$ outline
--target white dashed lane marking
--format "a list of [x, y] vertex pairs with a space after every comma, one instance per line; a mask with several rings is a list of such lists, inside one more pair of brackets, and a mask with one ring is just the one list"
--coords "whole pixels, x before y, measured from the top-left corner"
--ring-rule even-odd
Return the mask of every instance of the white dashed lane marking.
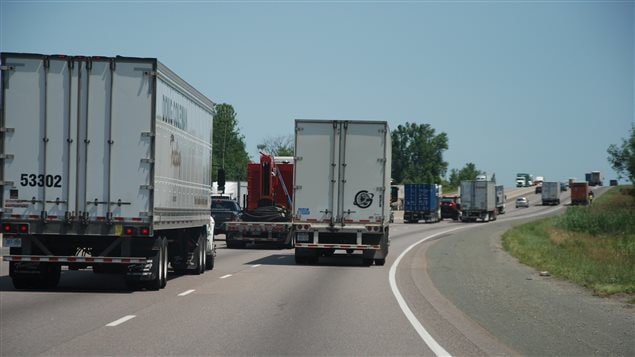
[[123, 323], [136, 317], [136, 315], [127, 315], [106, 325], [106, 326], [110, 327], [114, 327], [119, 325]]
[[190, 290], [185, 291], [177, 295], [180, 296], [185, 296], [195, 291], [194, 289], [190, 289]]

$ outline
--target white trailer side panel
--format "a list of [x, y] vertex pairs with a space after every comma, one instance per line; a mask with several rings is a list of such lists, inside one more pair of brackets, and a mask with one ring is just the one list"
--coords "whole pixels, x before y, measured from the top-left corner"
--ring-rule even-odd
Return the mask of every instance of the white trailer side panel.
[[[35, 219], [62, 220], [66, 217], [91, 222], [153, 222], [156, 228], [170, 228], [200, 226], [209, 223], [209, 195], [211, 191], [211, 150], [212, 102], [154, 59], [117, 57], [109, 58], [71, 57], [4, 53], [2, 77], [2, 153], [4, 157], [1, 174], [3, 211], [14, 219]], [[86, 234], [104, 234], [112, 229], [106, 229], [82, 230]], [[67, 228], [51, 225], [72, 234]]]
[[155, 222], [169, 222], [176, 215], [183, 219], [203, 221], [209, 219], [209, 198], [211, 191], [211, 158], [212, 108], [204, 103], [180, 83], [174, 80], [171, 73], [160, 71], [157, 86], [156, 121], [156, 133]]

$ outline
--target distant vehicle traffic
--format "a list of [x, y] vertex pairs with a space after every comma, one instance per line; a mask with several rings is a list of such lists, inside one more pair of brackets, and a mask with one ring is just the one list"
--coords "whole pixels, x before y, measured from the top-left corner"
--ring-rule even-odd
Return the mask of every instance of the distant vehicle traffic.
[[560, 205], [560, 197], [561, 187], [560, 189], [561, 184], [558, 182], [543, 182], [542, 185], [541, 200], [542, 198], [542, 205]]
[[525, 208], [529, 207], [529, 202], [527, 198], [525, 197], [518, 197], [516, 200], [515, 204], [516, 208], [524, 207]]
[[533, 185], [533, 176], [529, 174], [525, 173], [518, 173], [516, 176], [516, 187], [528, 187]]
[[443, 196], [441, 202], [441, 214], [442, 218], [450, 218], [457, 221], [460, 217], [460, 210], [459, 197], [455, 195], [453, 196]]
[[460, 191], [461, 203], [461, 215], [460, 219], [464, 222], [480, 220], [484, 222], [488, 221], [495, 220], [497, 211], [496, 204], [495, 182], [491, 181], [468, 181], [461, 181]]
[[504, 186], [502, 185], [497, 185], [499, 186], [495, 186], [496, 202], [497, 213], [500, 214], [504, 214], [506, 205], [505, 203], [506, 201], [506, 196], [504, 190]]
[[603, 178], [600, 171], [593, 171], [585, 174], [585, 181], [587, 181], [588, 185], [591, 186], [602, 186], [603, 184]]
[[571, 205], [587, 205], [590, 203], [589, 198], [589, 187], [588, 182], [584, 181], [582, 182], [575, 182], [570, 186], [571, 196]]
[[440, 197], [442, 189], [440, 185], [424, 183], [418, 184], [415, 183], [405, 184], [404, 205], [404, 223], [416, 223], [420, 220], [427, 222], [437, 222], [442, 219], [440, 201]]

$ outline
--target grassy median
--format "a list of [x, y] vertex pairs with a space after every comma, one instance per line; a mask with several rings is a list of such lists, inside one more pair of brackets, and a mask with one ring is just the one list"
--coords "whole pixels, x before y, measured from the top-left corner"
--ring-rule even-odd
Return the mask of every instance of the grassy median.
[[614, 187], [596, 199], [591, 206], [568, 206], [564, 214], [515, 227], [503, 235], [503, 247], [523, 263], [542, 271], [548, 271], [551, 275], [566, 279], [591, 289], [599, 295], [608, 295], [621, 293], [630, 295], [629, 303], [635, 303], [635, 196], [631, 194], [633, 186]]

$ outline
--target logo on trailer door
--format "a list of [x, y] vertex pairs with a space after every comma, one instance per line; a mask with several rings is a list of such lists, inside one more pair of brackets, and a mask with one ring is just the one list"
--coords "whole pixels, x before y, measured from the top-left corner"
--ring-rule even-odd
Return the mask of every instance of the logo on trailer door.
[[361, 208], [367, 208], [372, 204], [374, 195], [365, 190], [361, 190], [355, 195], [354, 204], [355, 205]]

